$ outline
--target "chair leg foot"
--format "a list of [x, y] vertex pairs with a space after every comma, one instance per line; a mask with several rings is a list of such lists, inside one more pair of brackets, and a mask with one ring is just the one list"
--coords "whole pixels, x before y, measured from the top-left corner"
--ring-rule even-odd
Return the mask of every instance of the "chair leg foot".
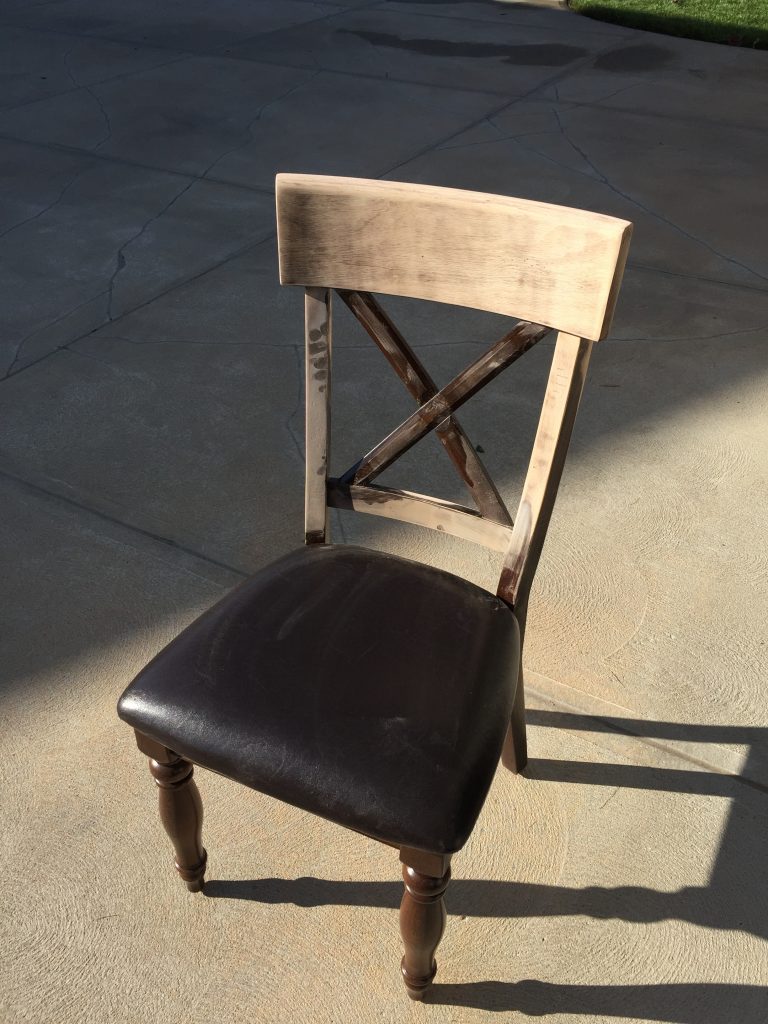
[[438, 968], [434, 956], [444, 931], [446, 914], [443, 896], [450, 880], [450, 858], [426, 854], [404, 849], [401, 853], [405, 889], [400, 910], [400, 928], [405, 950], [401, 963], [401, 970], [408, 996], [414, 1000], [422, 1000], [432, 983]]
[[502, 764], [513, 773], [518, 774], [524, 770], [528, 761], [525, 716], [525, 699], [522, 667], [521, 667], [518, 680], [512, 712], [502, 751]]
[[150, 771], [158, 787], [159, 807], [161, 821], [173, 845], [175, 869], [189, 891], [198, 892], [203, 889], [207, 858], [202, 842], [203, 807], [199, 792], [193, 778], [193, 765], [170, 750], [138, 734], [139, 746], [150, 758]]

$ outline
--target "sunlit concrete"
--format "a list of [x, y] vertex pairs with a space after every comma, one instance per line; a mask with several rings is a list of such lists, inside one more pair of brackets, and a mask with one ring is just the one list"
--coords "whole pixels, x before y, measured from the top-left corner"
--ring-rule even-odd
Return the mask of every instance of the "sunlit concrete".
[[[768, 718], [766, 714], [768, 267], [765, 248], [768, 54], [634, 32], [537, 5], [488, 0], [397, 2], [68, 0], [39, 4], [0, 0], [0, 179], [0, 309], [0, 540], [2, 588], [0, 1019], [40, 1024], [292, 1022], [525, 1019], [764, 1024], [768, 978]], [[277, 284], [272, 185], [276, 170], [346, 173], [496, 191], [608, 212], [635, 222], [634, 243], [611, 339], [598, 345], [531, 605], [526, 651], [532, 765], [524, 778], [500, 771], [471, 842], [457, 859], [432, 1006], [411, 1006], [398, 976], [399, 871], [393, 851], [200, 771], [210, 863], [207, 897], [189, 895], [174, 877], [149, 775], [113, 705], [131, 676], [188, 622], [244, 576], [300, 542], [302, 511], [302, 296]], [[343, 308], [336, 319], [334, 465], [341, 471], [412, 410], [407, 394]], [[546, 340], [466, 407], [461, 418], [514, 509], [553, 347]], [[446, 381], [508, 327], [501, 317], [395, 299], [387, 306], [439, 381]], [[443, 537], [366, 517], [333, 514], [334, 536], [416, 556], [493, 587], [498, 559]], [[388, 472], [388, 482], [463, 501], [460, 480], [429, 440]]]

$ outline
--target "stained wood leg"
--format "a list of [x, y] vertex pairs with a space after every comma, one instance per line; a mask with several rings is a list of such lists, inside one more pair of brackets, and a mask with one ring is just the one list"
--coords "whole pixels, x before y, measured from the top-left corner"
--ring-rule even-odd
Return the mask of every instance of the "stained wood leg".
[[203, 813], [201, 797], [193, 778], [193, 765], [167, 748], [144, 736], [136, 733], [138, 746], [150, 759], [150, 770], [159, 790], [159, 808], [161, 821], [173, 845], [175, 853], [174, 864], [177, 872], [190, 891], [197, 892], [203, 888], [207, 857], [206, 852], [202, 845], [202, 827]]
[[528, 763], [525, 715], [525, 702], [523, 672], [521, 664], [512, 712], [502, 752], [502, 764], [513, 773], [521, 773]]
[[450, 857], [426, 854], [412, 849], [401, 849], [400, 858], [403, 863], [403, 876], [405, 888], [400, 910], [400, 928], [405, 951], [401, 964], [401, 969], [408, 995], [412, 1000], [422, 1000], [435, 977], [437, 966], [434, 956], [445, 927], [446, 913], [443, 896], [450, 879]]

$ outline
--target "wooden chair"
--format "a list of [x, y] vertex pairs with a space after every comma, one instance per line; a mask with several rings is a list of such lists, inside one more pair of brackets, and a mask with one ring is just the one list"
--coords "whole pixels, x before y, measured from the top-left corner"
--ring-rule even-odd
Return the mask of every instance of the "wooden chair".
[[[306, 546], [259, 571], [192, 624], [147, 666], [121, 697], [118, 714], [133, 727], [159, 789], [160, 816], [175, 849], [175, 869], [192, 892], [202, 889], [207, 857], [201, 841], [202, 806], [192, 776], [195, 763], [400, 849], [405, 887], [399, 920], [405, 949], [402, 972], [410, 998], [421, 999], [437, 972], [434, 955], [446, 922], [443, 896], [449, 881], [451, 856], [465, 845], [483, 804], [499, 759], [515, 773], [526, 765], [523, 679], [519, 661], [529, 594], [561, 475], [593, 343], [608, 332], [626, 258], [632, 225], [607, 216], [506, 197], [410, 184], [303, 175], [278, 175], [277, 204], [281, 283], [306, 287]], [[328, 477], [331, 367], [331, 288], [351, 310], [417, 402], [416, 411], [338, 478]], [[559, 330], [533, 451], [515, 522], [454, 414], [458, 408], [553, 329]], [[440, 391], [372, 292], [441, 301], [525, 318]], [[388, 554], [329, 542], [328, 507], [366, 512], [439, 530], [500, 552], [503, 563], [496, 596], [447, 572]], [[476, 509], [374, 484], [375, 478], [433, 429], [468, 488]]]

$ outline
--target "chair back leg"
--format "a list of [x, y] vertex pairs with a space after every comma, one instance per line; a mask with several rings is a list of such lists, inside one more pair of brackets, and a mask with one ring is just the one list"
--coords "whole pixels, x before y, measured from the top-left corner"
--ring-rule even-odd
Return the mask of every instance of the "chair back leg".
[[522, 772], [527, 764], [527, 741], [525, 717], [525, 704], [524, 679], [521, 659], [520, 667], [512, 712], [502, 751], [502, 765], [515, 774]]
[[400, 910], [400, 928], [405, 951], [401, 964], [401, 969], [408, 995], [412, 1000], [422, 1000], [435, 976], [437, 968], [435, 953], [444, 931], [446, 919], [446, 912], [443, 897], [450, 879], [450, 857], [429, 854], [405, 848], [400, 851], [405, 889]]
[[203, 811], [201, 798], [193, 777], [193, 765], [164, 746], [137, 732], [137, 745], [150, 759], [150, 771], [158, 787], [160, 819], [173, 845], [175, 854], [174, 865], [179, 875], [191, 892], [202, 891], [207, 859], [206, 852], [202, 845], [202, 831]]

